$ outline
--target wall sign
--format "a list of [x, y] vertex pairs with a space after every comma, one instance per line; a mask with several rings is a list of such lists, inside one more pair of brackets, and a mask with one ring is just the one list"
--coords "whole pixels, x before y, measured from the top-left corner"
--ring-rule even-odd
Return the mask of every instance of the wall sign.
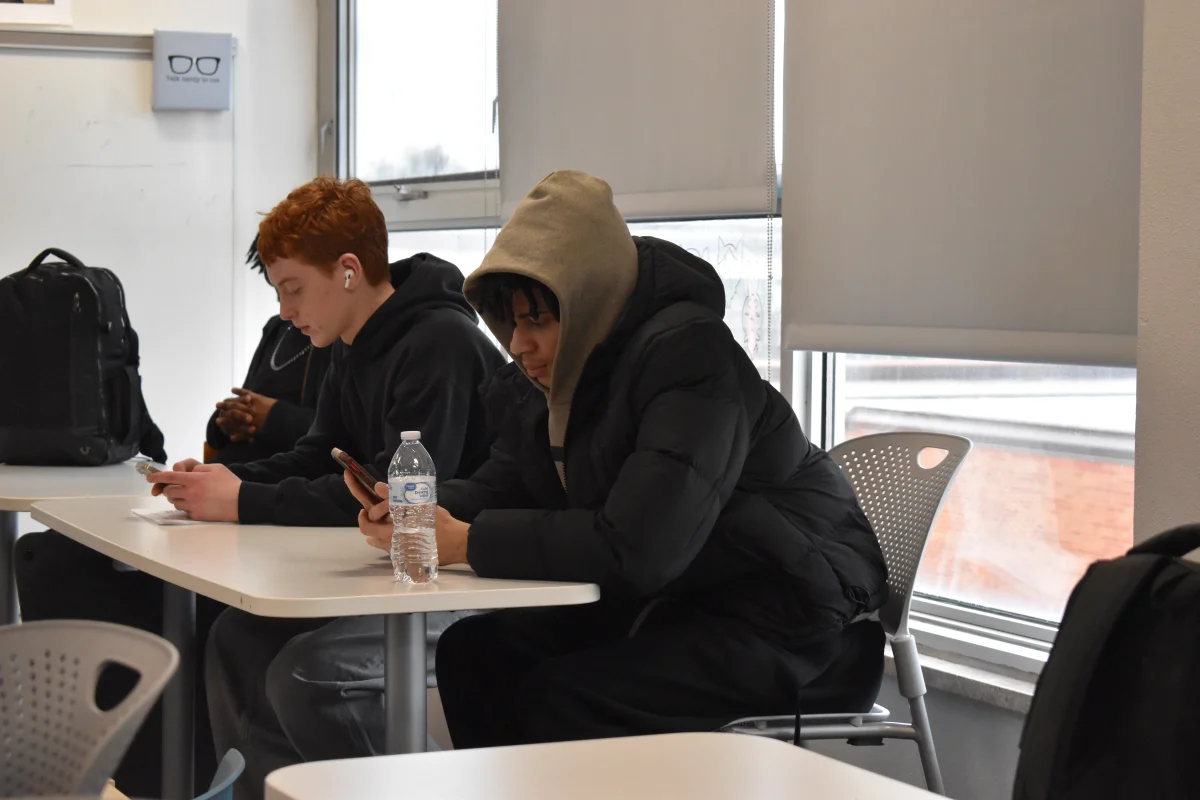
[[153, 53], [153, 92], [152, 109], [157, 110], [230, 110], [232, 97], [233, 36], [229, 34], [155, 30], [154, 34]]

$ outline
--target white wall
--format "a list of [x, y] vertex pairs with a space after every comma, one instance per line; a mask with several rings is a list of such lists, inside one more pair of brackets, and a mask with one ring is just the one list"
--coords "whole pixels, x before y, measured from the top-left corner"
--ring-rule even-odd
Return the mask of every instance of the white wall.
[[257, 216], [314, 174], [316, 161], [316, 7], [314, 0], [73, 0], [73, 30], [146, 34], [155, 28], [231, 32], [237, 39], [233, 112], [151, 112], [149, 59], [124, 56], [0, 51], [0, 102], [6, 122], [0, 129], [0, 274], [18, 269], [46, 246], [64, 247], [89, 263], [114, 269], [125, 285], [131, 321], [141, 337], [142, 373], [148, 407], [165, 434], [168, 454], [175, 459], [199, 454], [211, 406], [239, 382], [274, 297], [261, 279], [243, 267], [242, 256], [257, 226]]
[[1200, 293], [1200, 46], [1200, 4], [1194, 0], [1145, 0], [1142, 130], [1139, 292], [1138, 393], [1135, 532], [1139, 541], [1176, 524], [1200, 521], [1200, 494], [1195, 487], [1200, 470]]

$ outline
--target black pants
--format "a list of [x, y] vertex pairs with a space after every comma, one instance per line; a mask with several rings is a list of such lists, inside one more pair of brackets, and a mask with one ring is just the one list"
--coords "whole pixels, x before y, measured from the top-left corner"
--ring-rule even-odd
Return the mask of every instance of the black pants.
[[[381, 615], [332, 619], [278, 619], [253, 616], [239, 609], [228, 609], [211, 628], [206, 659], [206, 677], [209, 714], [218, 750], [236, 748], [246, 757], [246, 770], [233, 789], [236, 800], [255, 800], [263, 796], [264, 779], [271, 771], [304, 761], [342, 759], [383, 754], [385, 741], [384, 686], [385, 632]], [[453, 621], [464, 616], [462, 611], [426, 615], [428, 663], [432, 668], [439, 635]]]
[[[632, 637], [628, 634], [635, 617], [602, 605], [506, 610], [460, 620], [443, 633], [438, 649], [437, 670], [439, 690], [450, 733], [456, 749], [646, 734], [714, 730], [742, 716], [794, 713], [797, 701], [797, 657], [774, 647], [743, 624], [713, 616], [681, 603], [657, 606]], [[820, 673], [841, 651], [836, 637], [803, 656], [802, 672]]]
[[[163, 628], [163, 582], [138, 571], [118, 571], [111, 559], [50, 530], [21, 536], [15, 547], [14, 560], [22, 618], [26, 622], [57, 619], [74, 619], [100, 621], [125, 625], [161, 635]], [[137, 734], [114, 778], [120, 791], [132, 797], [161, 797], [161, 754], [162, 719], [161, 702], [157, 704]], [[201, 668], [208, 629], [224, 605], [198, 595], [196, 622], [198, 656], [197, 677], [195, 757], [197, 784], [204, 787], [215, 771], [216, 764], [207, 712]], [[97, 703], [103, 707], [115, 705], [133, 689], [132, 675], [112, 672], [102, 674], [97, 689]]]

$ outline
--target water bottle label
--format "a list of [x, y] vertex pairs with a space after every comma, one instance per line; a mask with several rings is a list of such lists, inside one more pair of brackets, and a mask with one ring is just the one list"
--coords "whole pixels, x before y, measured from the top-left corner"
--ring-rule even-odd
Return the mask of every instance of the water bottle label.
[[436, 503], [436, 482], [434, 476], [410, 476], [403, 478], [394, 478], [389, 481], [390, 504], [395, 505], [418, 505]]

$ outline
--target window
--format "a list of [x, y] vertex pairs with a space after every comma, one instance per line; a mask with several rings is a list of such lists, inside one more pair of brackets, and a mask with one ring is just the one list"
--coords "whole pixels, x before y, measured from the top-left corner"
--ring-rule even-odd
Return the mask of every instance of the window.
[[352, 138], [355, 143], [352, 174], [369, 182], [391, 230], [491, 227], [499, 221], [496, 50], [496, 0], [457, 0], [452, 3], [432, 3], [419, 0], [354, 0], [354, 13]]
[[915, 585], [919, 594], [1057, 623], [1072, 588], [1092, 561], [1119, 555], [1133, 544], [1134, 435], [1136, 383], [1135, 370], [852, 355], [837, 355], [834, 370], [834, 441], [893, 430], [921, 430], [964, 435], [974, 443], [944, 506], [928, 544]]
[[477, 174], [497, 168], [498, 153], [493, 112], [496, 95], [496, 0], [456, 0], [452, 3], [432, 3], [419, 0], [356, 0], [355, 140], [356, 176], [368, 181], [408, 180]]

